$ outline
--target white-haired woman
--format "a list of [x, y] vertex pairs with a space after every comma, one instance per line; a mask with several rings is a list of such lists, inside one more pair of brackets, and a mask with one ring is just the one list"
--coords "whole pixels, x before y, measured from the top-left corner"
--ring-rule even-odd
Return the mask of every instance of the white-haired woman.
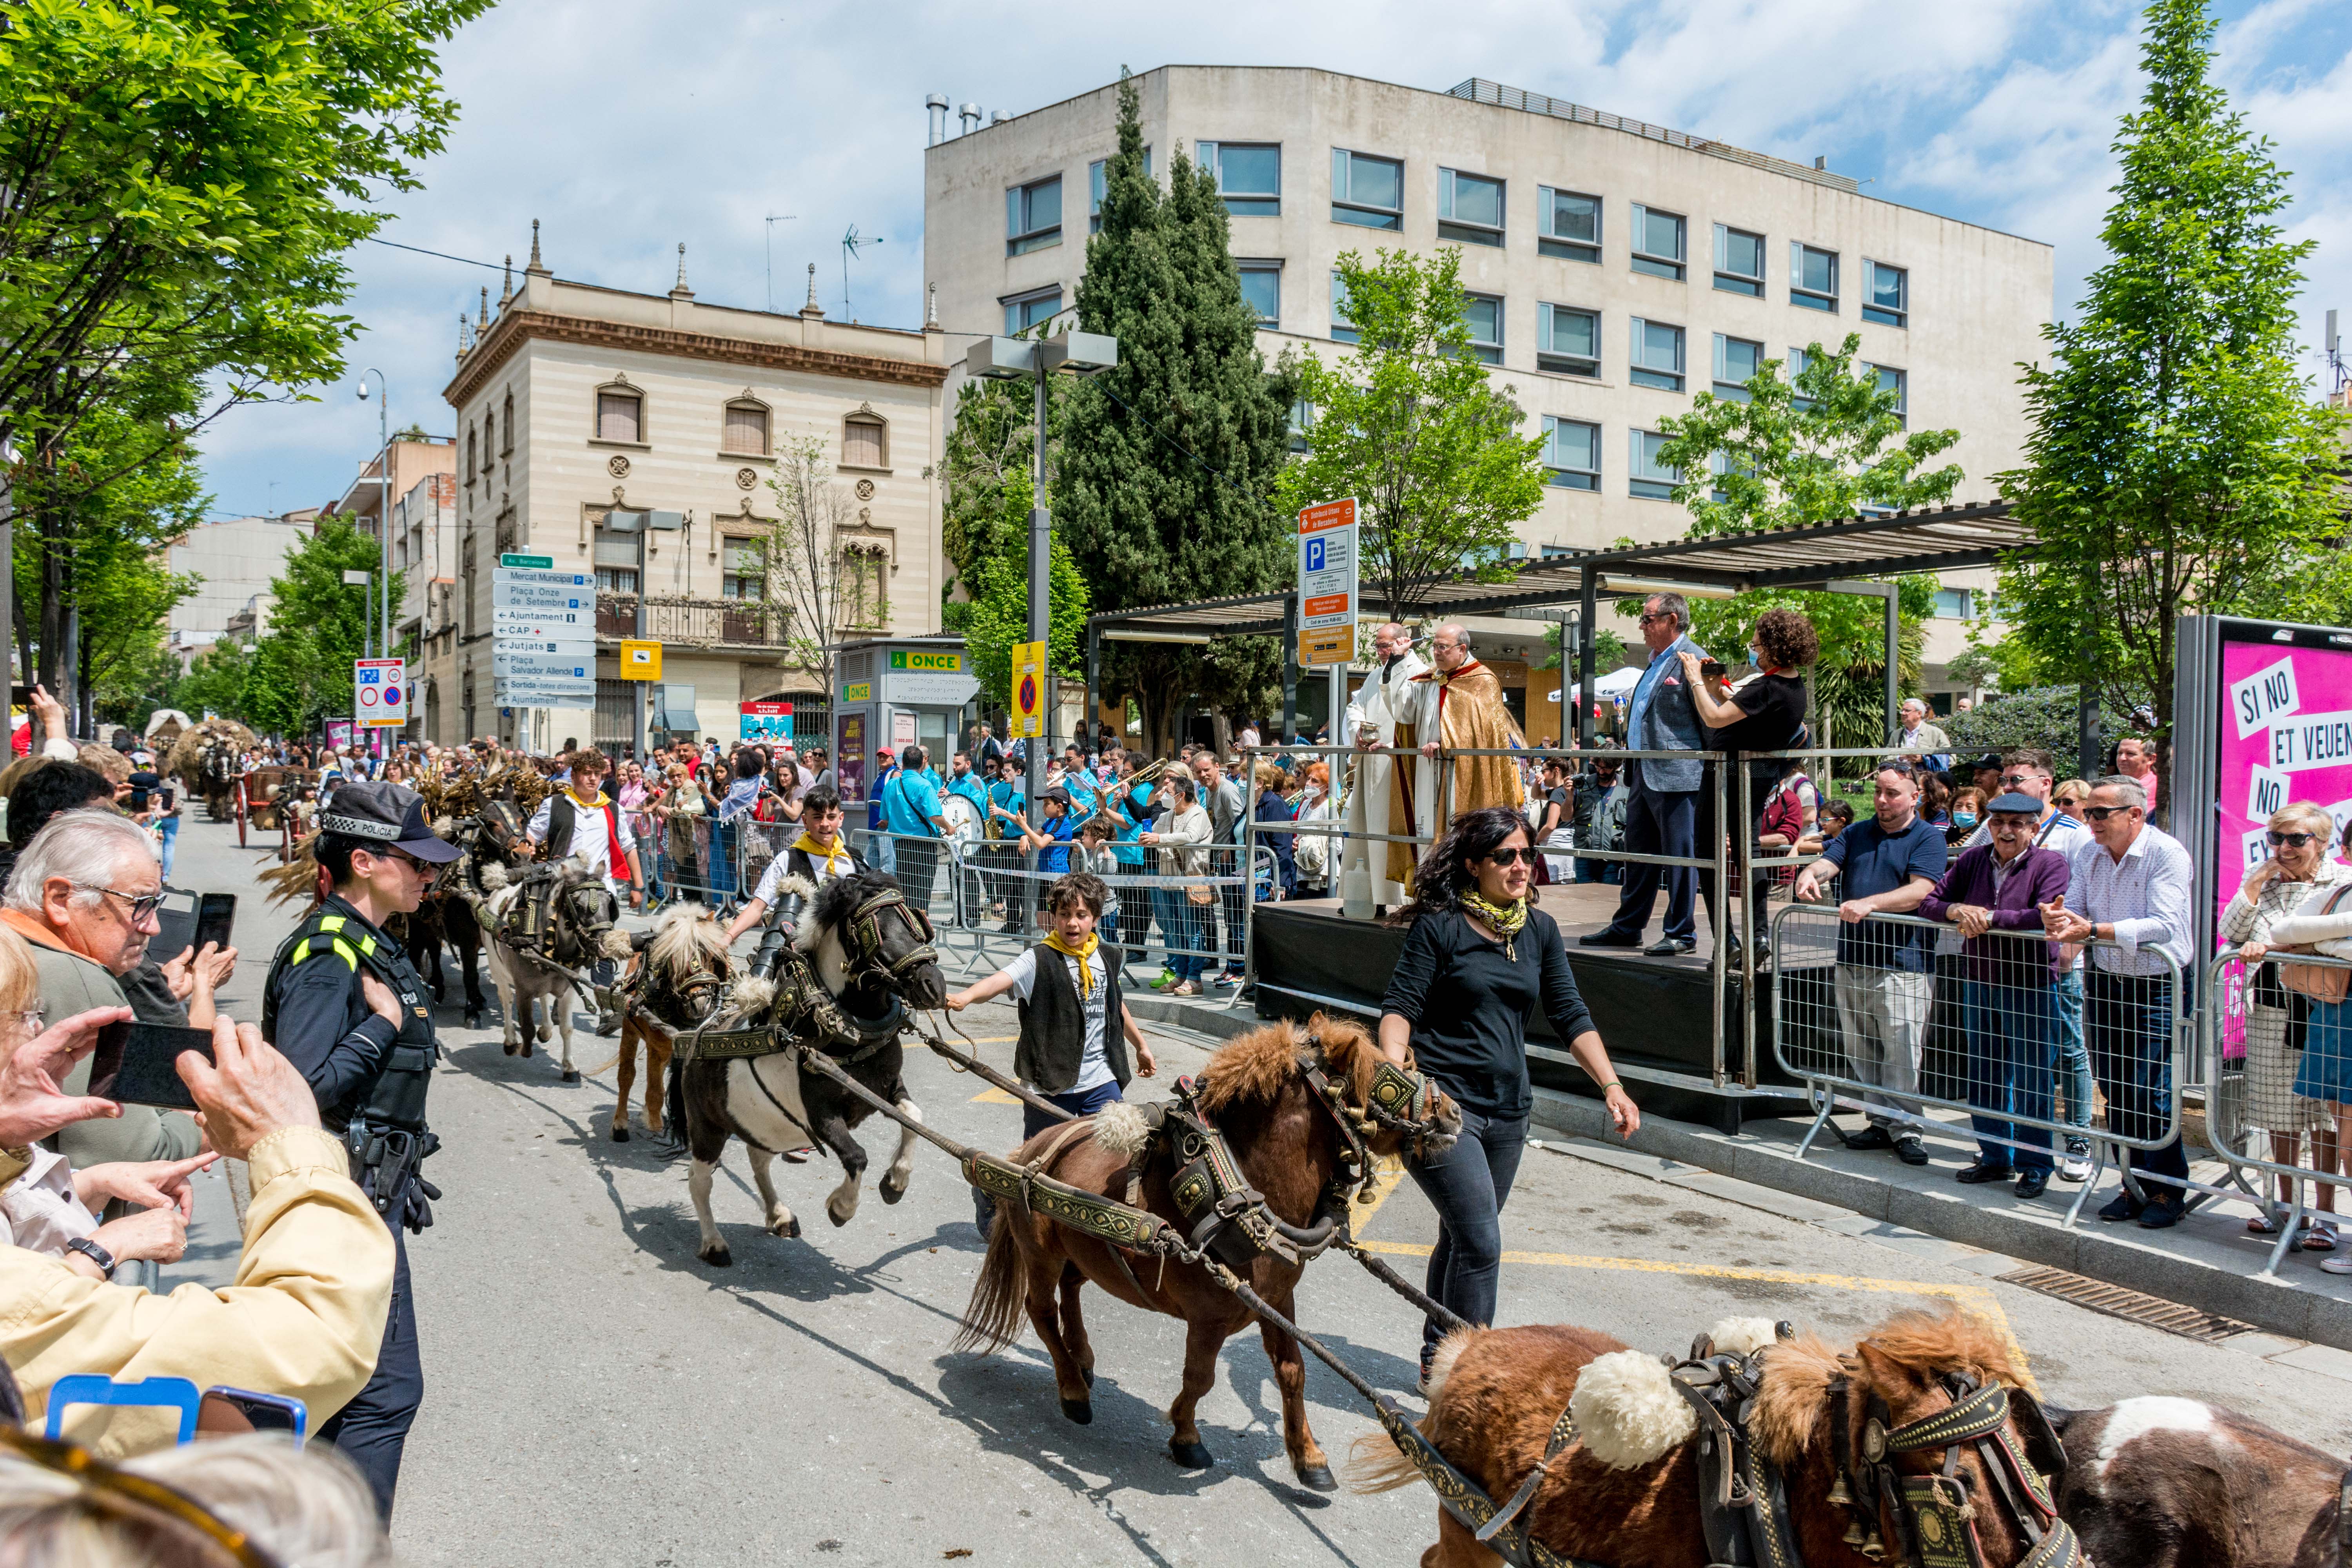
[[[2250, 970], [2242, 1123], [2269, 1131], [2274, 1161], [2294, 1165], [2302, 1136], [2310, 1134], [2315, 1152], [2333, 1150], [2334, 1118], [2326, 1105], [2296, 1094], [2293, 1085], [2305, 1047], [2312, 999], [2280, 984], [2277, 964], [2262, 962], [2275, 949], [2319, 940], [2305, 915], [2319, 917], [2328, 936], [2352, 935], [2352, 868], [2329, 855], [2336, 829], [2327, 810], [2308, 803], [2291, 803], [2272, 815], [2266, 825], [2270, 856], [2252, 868], [2221, 916], [2220, 933], [2224, 942], [2236, 943]], [[2300, 1245], [2309, 1251], [2332, 1251], [2338, 1244], [2333, 1185], [2317, 1186], [2317, 1214], [2306, 1218]], [[2271, 1209], [2250, 1219], [2247, 1228], [2258, 1234], [2275, 1234], [2283, 1215]], [[2288, 1177], [2278, 1176], [2275, 1186], [2281, 1204], [2292, 1204]]]

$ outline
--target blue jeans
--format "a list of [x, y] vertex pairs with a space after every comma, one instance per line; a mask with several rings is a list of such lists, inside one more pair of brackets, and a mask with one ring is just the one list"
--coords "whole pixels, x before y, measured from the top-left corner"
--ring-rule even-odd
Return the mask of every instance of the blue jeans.
[[[1115, 1079], [1087, 1089], [1066, 1091], [1045, 1096], [1050, 1102], [1080, 1117], [1091, 1115], [1108, 1105], [1124, 1100], [1120, 1087]], [[971, 1190], [975, 1205], [975, 1224], [983, 1237], [989, 1236], [996, 1208], [992, 1196], [975, 1185]], [[1042, 1110], [1023, 1102], [1023, 1142], [1059, 1122]]]
[[1181, 886], [1154, 888], [1152, 892], [1168, 952], [1167, 966], [1178, 980], [1200, 981], [1206, 973], [1213, 960], [1203, 952], [1183, 952], [1180, 949], [1204, 950], [1213, 931], [1203, 931], [1202, 918], [1208, 910], [1192, 905]]
[[[2063, 1120], [2070, 1127], [2087, 1130], [2092, 1113], [2095, 1087], [2084, 1037], [2084, 988], [2082, 970], [2078, 968], [2066, 973], [2056, 984], [2054, 994], [2058, 1023], [2056, 1087], [2064, 1103]], [[2069, 1133], [2067, 1142], [2070, 1152], [2080, 1152], [2087, 1150], [2087, 1138]]]
[[716, 901], [721, 901], [733, 895], [738, 886], [735, 862], [737, 830], [733, 822], [715, 822], [711, 826], [708, 869], [709, 890]]
[[1963, 1005], [1969, 1069], [1968, 1101], [1987, 1113], [1970, 1113], [1983, 1163], [2047, 1171], [2052, 1165], [2049, 1131], [2009, 1120], [2013, 1116], [2045, 1121], [2052, 1116], [2052, 1065], [2058, 1032], [2055, 990], [2050, 985], [2014, 984], [1970, 979], [1964, 984]]
[[168, 884], [175, 858], [176, 842], [181, 818], [176, 814], [161, 819], [159, 825], [161, 836], [160, 862], [160, 874], [163, 880]]
[[[1482, 1326], [1492, 1324], [1497, 1299], [1502, 1246], [1499, 1218], [1525, 1150], [1528, 1117], [1491, 1118], [1457, 1102], [1464, 1125], [1453, 1148], [1431, 1160], [1408, 1162], [1407, 1170], [1440, 1215], [1440, 1231], [1427, 1268], [1424, 1289], [1431, 1297], [1467, 1321]], [[1423, 1353], [1433, 1351], [1444, 1332], [1434, 1320], [1424, 1320]]]
[[1623, 863], [1578, 858], [1573, 860], [1573, 879], [1575, 884], [1618, 884], [1622, 882]]
[[[2174, 1005], [2170, 977], [2120, 975], [2093, 969], [2086, 979], [2085, 1040], [2099, 1087], [2108, 1100], [2108, 1129], [2119, 1137], [2152, 1139], [2170, 1119], [2173, 1088], [2171, 1078]], [[2189, 1163], [2178, 1134], [2156, 1150], [2126, 1149], [2123, 1153], [2155, 1201], [2179, 1207], [2188, 1194], [2177, 1183], [2189, 1177]], [[2146, 1183], [2147, 1177], [2172, 1178], [2173, 1182]]]

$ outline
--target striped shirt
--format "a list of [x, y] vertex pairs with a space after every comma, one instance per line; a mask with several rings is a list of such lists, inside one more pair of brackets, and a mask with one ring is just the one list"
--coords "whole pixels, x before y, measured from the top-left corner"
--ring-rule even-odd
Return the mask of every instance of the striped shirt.
[[2146, 825], [2119, 860], [2094, 839], [2074, 852], [2066, 907], [2095, 923], [2112, 924], [2116, 946], [2095, 949], [2093, 961], [2097, 969], [2109, 973], [2158, 977], [2168, 974], [2167, 958], [2185, 974], [2191, 971], [2193, 868], [2186, 847], [2164, 831]]

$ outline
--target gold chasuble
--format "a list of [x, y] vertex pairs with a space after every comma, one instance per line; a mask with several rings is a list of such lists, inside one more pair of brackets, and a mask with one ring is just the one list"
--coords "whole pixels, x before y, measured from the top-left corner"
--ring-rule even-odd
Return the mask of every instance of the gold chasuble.
[[[1485, 664], [1472, 658], [1450, 672], [1433, 669], [1412, 678], [1410, 739], [1401, 724], [1398, 746], [1420, 745], [1436, 738], [1446, 751], [1524, 749], [1526, 742], [1506, 706], [1498, 679]], [[1438, 775], [1438, 764], [1424, 759], [1417, 767], [1395, 769], [1396, 801], [1391, 818], [1413, 822], [1420, 836], [1433, 839], [1451, 824], [1434, 819], [1441, 807], [1456, 816], [1489, 805], [1521, 806], [1525, 798], [1516, 760], [1508, 755], [1453, 757], [1444, 763], [1451, 771], [1450, 797]], [[1412, 846], [1391, 844], [1389, 867], [1391, 879], [1406, 883], [1416, 852]]]

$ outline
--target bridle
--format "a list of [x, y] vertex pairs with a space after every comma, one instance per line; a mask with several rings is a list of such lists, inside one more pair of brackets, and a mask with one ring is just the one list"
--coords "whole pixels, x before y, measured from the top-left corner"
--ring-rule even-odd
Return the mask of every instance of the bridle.
[[[882, 888], [867, 895], [838, 927], [854, 976], [861, 971], [877, 974], [894, 993], [902, 993], [908, 975], [924, 963], [938, 963], [935, 930], [925, 910], [909, 904], [898, 888]], [[901, 922], [919, 939], [917, 945], [894, 960], [887, 957], [882, 923], [887, 917]]]
[[1364, 1106], [1359, 1108], [1349, 1102], [1347, 1086], [1335, 1072], [1319, 1036], [1309, 1031], [1297, 1057], [1301, 1073], [1339, 1127], [1359, 1184], [1370, 1174], [1375, 1163], [1367, 1140], [1382, 1129], [1406, 1135], [1416, 1159], [1427, 1158], [1429, 1140], [1444, 1135], [1435, 1120], [1435, 1087], [1424, 1075], [1405, 1070], [1383, 1058], [1376, 1062]]
[[559, 891], [553, 900], [562, 918], [555, 921], [556, 959], [568, 963], [577, 959], [566, 959], [561, 950], [568, 944], [577, 952], [594, 959], [599, 940], [618, 922], [617, 899], [600, 882], [585, 882]]

